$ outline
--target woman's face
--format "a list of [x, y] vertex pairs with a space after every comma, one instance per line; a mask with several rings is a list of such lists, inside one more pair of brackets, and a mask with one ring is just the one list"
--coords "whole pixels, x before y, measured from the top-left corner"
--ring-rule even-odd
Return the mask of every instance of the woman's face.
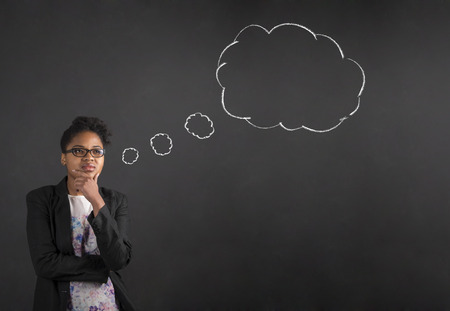
[[[61, 163], [67, 167], [67, 171], [69, 179], [74, 179], [77, 177], [77, 173], [72, 170], [81, 171], [89, 174], [93, 178], [97, 173], [100, 174], [102, 170], [104, 163], [104, 156], [100, 157], [93, 157], [90, 151], [83, 157], [77, 157], [70, 152], [66, 153], [61, 153]], [[78, 134], [71, 140], [67, 146], [66, 151], [75, 148], [90, 149], [103, 149], [103, 145], [101, 140], [99, 136], [95, 133], [90, 131], [85, 131]]]

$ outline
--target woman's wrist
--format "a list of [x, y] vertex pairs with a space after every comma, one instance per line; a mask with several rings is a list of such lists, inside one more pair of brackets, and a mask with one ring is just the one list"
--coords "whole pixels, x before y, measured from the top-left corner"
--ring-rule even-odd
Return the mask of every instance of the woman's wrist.
[[94, 216], [94, 217], [97, 216], [97, 215], [99, 211], [105, 204], [105, 203], [102, 197], [100, 195], [99, 198], [97, 198], [91, 202], [92, 206], [93, 206]]

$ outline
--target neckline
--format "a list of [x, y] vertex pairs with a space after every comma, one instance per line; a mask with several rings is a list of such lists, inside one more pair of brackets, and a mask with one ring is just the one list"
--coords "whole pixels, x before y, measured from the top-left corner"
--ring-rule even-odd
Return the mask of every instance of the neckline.
[[72, 195], [68, 194], [69, 197], [72, 198], [85, 198], [85, 196], [83, 195]]

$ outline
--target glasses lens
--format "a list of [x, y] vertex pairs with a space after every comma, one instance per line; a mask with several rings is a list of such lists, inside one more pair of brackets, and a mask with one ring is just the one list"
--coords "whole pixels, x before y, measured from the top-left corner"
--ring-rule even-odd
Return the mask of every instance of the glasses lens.
[[104, 150], [102, 149], [92, 149], [91, 152], [92, 156], [95, 157], [102, 157], [104, 154]]
[[83, 157], [87, 154], [87, 150], [86, 149], [78, 148], [73, 148], [72, 151], [73, 155], [77, 157]]

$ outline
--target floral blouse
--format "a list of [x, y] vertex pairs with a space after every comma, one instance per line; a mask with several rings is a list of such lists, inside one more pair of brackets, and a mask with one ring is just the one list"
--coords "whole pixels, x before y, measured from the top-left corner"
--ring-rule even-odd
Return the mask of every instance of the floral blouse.
[[[70, 296], [67, 308], [68, 311], [117, 311], [120, 309], [116, 303], [114, 287], [109, 276], [106, 283], [86, 282], [70, 282]], [[69, 195], [69, 199], [72, 218], [71, 222], [72, 226], [72, 244], [74, 249], [75, 255], [80, 257], [86, 255], [99, 255], [100, 251], [97, 247], [96, 237], [87, 219], [92, 210], [92, 206], [88, 200], [83, 196], [75, 196]]]

